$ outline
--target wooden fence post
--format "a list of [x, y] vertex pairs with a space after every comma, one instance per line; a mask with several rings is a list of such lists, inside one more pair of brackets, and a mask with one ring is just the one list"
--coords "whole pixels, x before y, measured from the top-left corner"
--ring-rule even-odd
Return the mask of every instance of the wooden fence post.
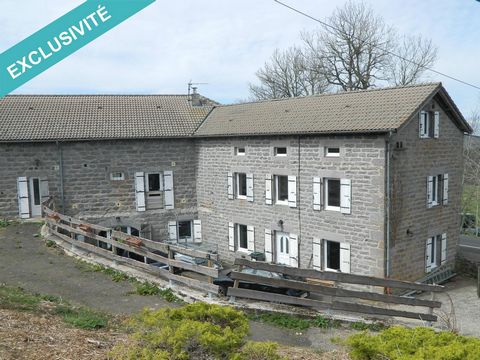
[[[174, 254], [170, 247], [170, 246], [167, 247], [168, 255], [168, 259], [174, 259]], [[172, 274], [174, 274], [174, 268], [171, 264], [170, 261], [168, 265], [169, 267], [169, 272]], [[170, 278], [169, 280], [169, 285], [172, 286], [173, 286], [173, 282]]]

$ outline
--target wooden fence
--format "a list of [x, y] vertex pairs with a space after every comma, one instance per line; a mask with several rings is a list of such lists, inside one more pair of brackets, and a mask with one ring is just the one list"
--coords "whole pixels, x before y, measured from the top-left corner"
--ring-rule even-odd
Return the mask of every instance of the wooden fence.
[[[132, 236], [119, 231], [93, 224], [61, 214], [50, 209], [47, 202], [42, 208], [45, 221], [51, 233], [69, 244], [121, 264], [141, 269], [170, 281], [180, 283], [199, 290], [205, 291], [211, 294], [218, 294], [218, 287], [212, 283], [214, 278], [218, 277], [219, 270], [214, 268], [214, 261], [218, 261], [218, 255], [197, 249], [157, 242], [136, 236]], [[139, 257], [163, 264], [168, 268], [161, 268], [154, 265], [117, 254], [117, 249], [121, 249]], [[175, 254], [181, 254], [197, 258], [205, 259], [207, 266], [188, 263], [175, 259]], [[173, 273], [176, 268], [200, 274], [204, 281]], [[109, 244], [111, 249], [100, 248], [100, 243]]]
[[[433, 309], [442, 307], [440, 302], [434, 300], [434, 293], [444, 291], [442, 286], [432, 285], [350, 274], [330, 272], [324, 272], [308, 269], [301, 269], [241, 259], [237, 259], [234, 264], [240, 266], [239, 271], [232, 272], [231, 277], [235, 280], [233, 288], [229, 288], [227, 295], [232, 297], [232, 302], [237, 297], [309, 307], [324, 310], [333, 310], [359, 313], [373, 315], [379, 315], [417, 319], [429, 322], [437, 321], [437, 317], [433, 313]], [[431, 300], [419, 299], [385, 294], [376, 292], [352, 290], [319, 283], [317, 281], [332, 281], [336, 284], [350, 284], [421, 291], [431, 293]], [[330, 296], [332, 301], [318, 300], [310, 298], [302, 298], [243, 288], [239, 287], [241, 281], [281, 288], [286, 288], [304, 291], [323, 296]], [[244, 267], [275, 272], [301, 279], [296, 280], [265, 277], [241, 272]], [[394, 305], [401, 305], [409, 307], [424, 307], [428, 308], [427, 313], [390, 308]], [[351, 301], [342, 301], [337, 298], [345, 298]]]

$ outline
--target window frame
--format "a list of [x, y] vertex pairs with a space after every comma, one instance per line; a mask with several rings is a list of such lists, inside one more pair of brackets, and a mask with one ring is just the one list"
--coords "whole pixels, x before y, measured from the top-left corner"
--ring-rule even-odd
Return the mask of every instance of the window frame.
[[[286, 146], [275, 146], [274, 149], [274, 156], [277, 157], [284, 157], [288, 156], [288, 147]], [[285, 153], [278, 153], [278, 149], [285, 149]]]
[[[177, 220], [176, 224], [177, 230], [177, 243], [179, 243], [181, 241], [190, 242], [188, 241], [193, 242], [194, 235], [193, 220]], [[187, 221], [190, 225], [190, 237], [181, 237], [180, 234], [180, 223], [187, 223]]]
[[[274, 175], [274, 188], [275, 200], [275, 204], [280, 205], [289, 205], [288, 197], [289, 193], [289, 189], [288, 176], [286, 175]], [[279, 178], [281, 177], [286, 178], [287, 194], [287, 196], [285, 200], [280, 200], [279, 197]]]
[[[249, 252], [248, 247], [248, 226], [243, 224], [236, 223], [234, 224], [235, 228], [235, 247], [236, 251], [248, 253]], [[241, 247], [240, 236], [240, 231], [241, 227], [245, 227], [245, 233], [246, 247]]]
[[437, 206], [438, 206], [443, 203], [443, 174], [440, 174], [432, 176], [433, 181], [432, 188], [432, 198], [431, 205], [432, 207]]
[[[146, 194], [151, 193], [162, 193], [164, 189], [163, 182], [163, 173], [159, 172], [149, 172], [145, 173], [145, 192]], [[150, 185], [149, 176], [152, 175], [158, 175], [159, 179], [159, 190], [150, 191]]]
[[[238, 199], [247, 199], [247, 174], [238, 172], [239, 173], [235, 173], [235, 197]], [[240, 175], [244, 175], [245, 179], [244, 178], [245, 184], [245, 195], [241, 195], [240, 192]]]
[[[322, 262], [324, 265], [324, 269], [325, 271], [336, 272], [341, 272], [341, 259], [342, 261], [341, 254], [341, 243], [337, 241], [325, 239], [323, 243], [323, 257]], [[339, 268], [337, 269], [329, 268], [328, 265], [328, 243], [333, 243], [337, 244], [339, 248], [338, 251], [338, 260]]]
[[[342, 212], [341, 211], [341, 179], [333, 178], [324, 178], [324, 190], [325, 206], [325, 210], [330, 211]], [[339, 183], [339, 206], [330, 206], [329, 203], [328, 188], [329, 190], [329, 181], [338, 181]]]
[[[110, 175], [110, 180], [113, 181], [124, 181], [125, 179], [125, 173], [120, 171], [115, 171], [117, 172], [111, 172]], [[119, 177], [113, 176], [118, 174], [122, 175]]]
[[[326, 147], [325, 148], [325, 157], [331, 157], [333, 158], [340, 157], [340, 153], [341, 151], [340, 147], [328, 146]], [[338, 149], [338, 152], [330, 152], [331, 149]]]
[[[239, 147], [234, 147], [234, 155], [237, 156], [245, 156], [246, 154], [246, 147], [238, 146]], [[238, 151], [241, 149], [243, 149], [243, 152]]]
[[439, 248], [441, 252], [442, 240], [442, 234], [432, 236], [428, 237], [432, 240], [431, 252], [429, 255], [429, 262], [430, 270], [431, 271], [441, 266], [441, 255], [439, 252]]

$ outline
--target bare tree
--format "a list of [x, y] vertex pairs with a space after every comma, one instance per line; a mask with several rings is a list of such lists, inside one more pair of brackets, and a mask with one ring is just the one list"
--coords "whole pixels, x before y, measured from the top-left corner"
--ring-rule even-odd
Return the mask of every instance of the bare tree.
[[264, 66], [255, 73], [260, 82], [260, 85], [250, 84], [250, 90], [255, 99], [271, 99], [302, 96], [323, 93], [328, 85], [324, 79], [320, 77], [318, 73], [308, 64], [308, 60], [301, 49], [296, 47], [292, 47], [284, 51], [275, 50], [272, 56]]
[[393, 46], [394, 32], [391, 27], [387, 26], [381, 17], [375, 15], [372, 9], [362, 2], [348, 1], [343, 8], [337, 8], [333, 14], [328, 20], [329, 26], [309, 34], [305, 32], [302, 36], [303, 40], [310, 50], [310, 54], [315, 58], [328, 82], [332, 85], [336, 86], [345, 91], [370, 88], [378, 79], [384, 79], [383, 72], [385, 65], [389, 60], [390, 55], [389, 51]]
[[350, 0], [342, 8], [337, 8], [327, 21], [328, 25], [314, 32], [302, 33], [303, 47], [294, 47], [284, 51], [276, 50], [271, 58], [256, 74], [260, 85], [250, 84], [250, 91], [255, 99], [279, 98], [314, 94], [337, 89], [345, 91], [364, 89], [384, 84], [405, 85], [420, 81], [427, 67], [432, 66], [436, 60], [437, 50], [431, 41], [418, 37], [399, 37], [396, 31], [385, 23], [383, 19], [374, 13], [373, 9], [364, 3]]
[[391, 55], [388, 63], [385, 68], [385, 75], [389, 83], [395, 85], [406, 85], [414, 83], [421, 79], [427, 68], [433, 66], [437, 57], [437, 49], [430, 40], [425, 39], [420, 36], [415, 37], [409, 36], [404, 36], [399, 42], [395, 44], [391, 51], [398, 56]]

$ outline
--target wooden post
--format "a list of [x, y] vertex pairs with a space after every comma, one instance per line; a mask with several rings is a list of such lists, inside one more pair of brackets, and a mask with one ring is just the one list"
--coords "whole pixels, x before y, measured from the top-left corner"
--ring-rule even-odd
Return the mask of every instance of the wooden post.
[[[435, 293], [432, 291], [430, 294], [430, 299], [433, 301], [435, 301]], [[428, 309], [428, 313], [429, 315], [433, 315], [433, 307], [429, 307]], [[432, 327], [433, 323], [430, 321], [428, 321], [427, 324], [427, 326]]]
[[[174, 254], [170, 247], [170, 246], [167, 247], [168, 255], [168, 259], [174, 259]], [[168, 264], [169, 268], [169, 272], [173, 274], [174, 274], [174, 268], [171, 264], [170, 261]], [[172, 286], [173, 284], [172, 280], [170, 278], [169, 280], [169, 285]]]
[[[240, 280], [236, 279], [235, 278], [233, 288], [238, 288], [239, 286], [239, 281]], [[231, 302], [229, 303], [235, 303], [235, 296], [231, 296], [229, 301]], [[241, 272], [243, 270], [244, 266], [245, 265], [240, 265], [239, 268], [238, 272]]]

